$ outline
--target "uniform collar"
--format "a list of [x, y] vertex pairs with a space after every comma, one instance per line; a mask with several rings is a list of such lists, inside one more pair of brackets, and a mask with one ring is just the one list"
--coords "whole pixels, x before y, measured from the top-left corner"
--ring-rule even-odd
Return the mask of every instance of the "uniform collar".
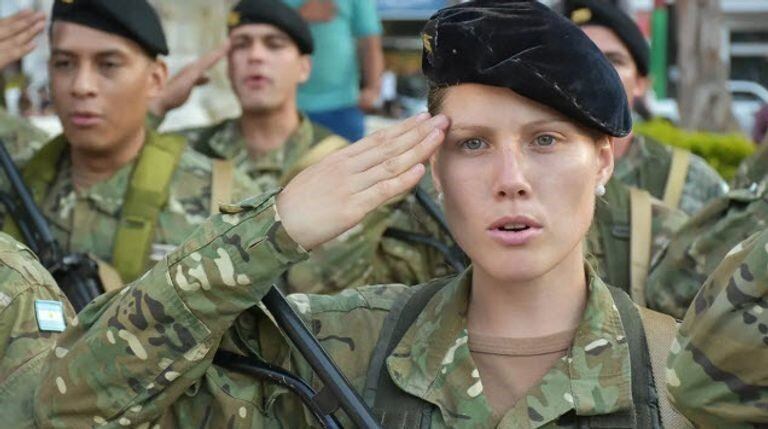
[[209, 148], [216, 157], [233, 160], [237, 166], [247, 163], [248, 171], [253, 174], [264, 171], [286, 172], [287, 166], [297, 161], [298, 157], [307, 150], [313, 141], [314, 133], [312, 122], [301, 112], [298, 128], [294, 131], [283, 146], [275, 149], [264, 154], [254, 161], [249, 158], [244, 139], [241, 132], [239, 123], [240, 118], [225, 120], [211, 137], [208, 142]]
[[[438, 406], [448, 427], [487, 427], [492, 425], [493, 419], [490, 406], [483, 393], [478, 371], [469, 351], [466, 316], [471, 285], [471, 269], [468, 269], [436, 293], [387, 359], [387, 368], [395, 384], [405, 391]], [[572, 348], [516, 406], [504, 417], [515, 422], [529, 420], [532, 428], [542, 426], [573, 410], [580, 416], [601, 415], [630, 409], [632, 405], [629, 352], [619, 314], [608, 288], [589, 268], [588, 273], [589, 295], [583, 318], [577, 330]]]

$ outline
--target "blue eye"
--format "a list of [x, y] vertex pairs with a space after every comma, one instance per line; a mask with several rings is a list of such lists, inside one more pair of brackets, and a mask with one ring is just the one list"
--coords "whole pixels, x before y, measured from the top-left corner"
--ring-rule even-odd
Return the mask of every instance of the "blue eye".
[[549, 147], [555, 144], [556, 140], [557, 139], [553, 136], [549, 135], [540, 135], [535, 138], [535, 143], [537, 146], [544, 147]]
[[476, 138], [471, 138], [461, 142], [461, 146], [465, 149], [473, 151], [481, 149], [487, 146], [486, 142], [480, 139]]

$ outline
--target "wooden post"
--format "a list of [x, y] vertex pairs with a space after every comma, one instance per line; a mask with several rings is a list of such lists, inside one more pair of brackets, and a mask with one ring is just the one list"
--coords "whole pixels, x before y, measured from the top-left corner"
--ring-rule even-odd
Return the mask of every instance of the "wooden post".
[[678, 57], [677, 62], [680, 72], [680, 79], [678, 89], [678, 104], [682, 126], [687, 129], [720, 132], [737, 131], [739, 127], [731, 111], [731, 97], [727, 87], [729, 72], [728, 67], [721, 54], [727, 47], [722, 46], [724, 37], [723, 15], [720, 6], [720, 0], [677, 0]]

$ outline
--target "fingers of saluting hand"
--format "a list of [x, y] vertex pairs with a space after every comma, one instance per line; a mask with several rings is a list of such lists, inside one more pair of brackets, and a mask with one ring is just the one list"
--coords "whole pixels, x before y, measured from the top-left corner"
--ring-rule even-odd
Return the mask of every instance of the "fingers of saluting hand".
[[439, 115], [426, 121], [420, 123], [394, 139], [388, 140], [359, 156], [363, 158], [351, 180], [356, 184], [359, 190], [364, 190], [371, 187], [378, 187], [379, 183], [388, 181], [405, 173], [418, 164], [426, 160], [443, 142], [448, 124], [448, 120], [445, 116]]
[[27, 41], [32, 39], [44, 29], [45, 25], [45, 14], [41, 12], [34, 12], [30, 10], [24, 10], [11, 16], [0, 19], [0, 42], [5, 42], [14, 39], [19, 43]]

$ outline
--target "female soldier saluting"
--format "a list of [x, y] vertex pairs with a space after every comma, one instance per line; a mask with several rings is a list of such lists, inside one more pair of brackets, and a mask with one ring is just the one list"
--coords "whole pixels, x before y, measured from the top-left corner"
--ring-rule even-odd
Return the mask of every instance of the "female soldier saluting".
[[257, 305], [275, 279], [311, 249], [351, 228], [374, 208], [415, 185], [425, 170], [420, 163], [429, 158], [452, 232], [474, 265], [459, 276], [408, 289], [402, 285], [371, 286], [332, 296], [291, 295], [290, 300], [355, 387], [363, 393], [387, 427], [672, 427], [663, 397], [655, 390], [650, 360], [665, 355], [675, 329], [671, 319], [634, 307], [624, 293], [609, 288], [585, 265], [582, 243], [593, 216], [595, 199], [614, 167], [610, 137], [625, 135], [632, 124], [622, 87], [612, 67], [580, 30], [536, 1], [474, 1], [441, 10], [426, 24], [423, 70], [436, 89], [431, 98], [432, 117], [426, 113], [354, 144], [300, 173], [284, 190], [227, 207], [157, 267], [123, 293], [102, 299], [80, 314], [79, 322], [60, 343], [37, 393], [37, 421], [55, 427], [76, 427], [108, 422], [131, 425], [153, 422], [163, 427], [300, 427], [308, 424], [297, 398], [279, 388], [211, 364], [217, 349], [260, 357], [311, 380], [311, 372]]

